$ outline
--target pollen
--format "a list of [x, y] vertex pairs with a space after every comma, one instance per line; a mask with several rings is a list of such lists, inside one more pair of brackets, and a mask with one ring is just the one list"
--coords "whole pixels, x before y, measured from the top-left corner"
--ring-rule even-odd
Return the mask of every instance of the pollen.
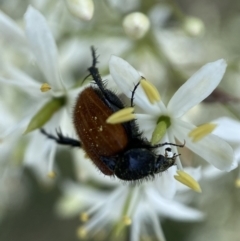
[[236, 188], [240, 188], [240, 178], [239, 178], [235, 180], [235, 186]]
[[117, 124], [127, 122], [135, 119], [136, 118], [134, 114], [132, 113], [134, 110], [134, 108], [132, 107], [127, 107], [129, 108], [124, 108], [116, 112], [109, 117], [108, 118], [106, 121], [108, 124]]
[[202, 191], [201, 188], [199, 184], [195, 179], [185, 172], [181, 170], [178, 170], [177, 173], [179, 175], [175, 175], [174, 178], [181, 183], [187, 186], [193, 190], [199, 193], [203, 192]]
[[132, 223], [132, 221], [130, 217], [126, 216], [123, 217], [123, 222], [125, 226], [130, 226]]
[[80, 220], [83, 222], [87, 222], [89, 220], [89, 216], [88, 213], [84, 212], [80, 214]]
[[43, 83], [40, 88], [41, 92], [46, 92], [50, 90], [51, 88], [51, 86], [47, 83]]
[[47, 175], [48, 177], [52, 179], [56, 178], [56, 173], [54, 171], [50, 171]]
[[153, 104], [156, 102], [160, 101], [161, 98], [159, 93], [156, 87], [144, 78], [142, 77], [141, 81], [140, 82], [141, 85], [150, 103]]
[[191, 137], [193, 142], [196, 142], [200, 140], [211, 133], [212, 133], [212, 131], [216, 128], [217, 124], [210, 123], [206, 123], [206, 124], [201, 125], [197, 127], [191, 131], [189, 132], [188, 137], [189, 135], [190, 139]]
[[87, 237], [87, 230], [83, 227], [79, 227], [77, 230], [77, 236], [80, 240]]

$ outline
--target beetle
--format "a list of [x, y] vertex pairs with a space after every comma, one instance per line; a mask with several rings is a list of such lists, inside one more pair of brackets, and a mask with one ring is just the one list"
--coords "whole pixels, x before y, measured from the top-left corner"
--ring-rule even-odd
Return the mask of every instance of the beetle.
[[[110, 176], [114, 176], [126, 181], [133, 181], [153, 177], [158, 173], [163, 172], [175, 164], [175, 160], [178, 155], [174, 154], [170, 158], [167, 153], [171, 151], [169, 147], [165, 149], [165, 155], [160, 155], [156, 154], [156, 148], [167, 145], [183, 147], [185, 143], [181, 145], [170, 143], [165, 143], [153, 145], [146, 139], [140, 131], [135, 119], [121, 124], [110, 124], [106, 123], [106, 119], [115, 112], [125, 108], [125, 106], [118, 96], [112, 91], [107, 88], [100, 75], [97, 66], [97, 60], [95, 48], [92, 46], [92, 66], [88, 68], [90, 74], [87, 76], [92, 76], [95, 85], [92, 85], [84, 89], [77, 98], [73, 113], [73, 122], [75, 129], [80, 141], [64, 136], [59, 129], [56, 136], [50, 134], [43, 129], [40, 130], [44, 135], [60, 144], [76, 147], [82, 147], [88, 156], [100, 171], [104, 174]], [[134, 94], [139, 83], [134, 88], [132, 92], [131, 107], [133, 107]]]

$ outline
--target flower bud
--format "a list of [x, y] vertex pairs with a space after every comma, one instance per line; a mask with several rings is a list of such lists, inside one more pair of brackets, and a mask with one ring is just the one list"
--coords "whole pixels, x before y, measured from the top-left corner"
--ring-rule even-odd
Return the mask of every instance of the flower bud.
[[93, 15], [94, 9], [94, 4], [92, 0], [66, 0], [67, 5], [70, 12], [72, 14], [78, 18], [85, 21], [91, 20]]
[[184, 22], [183, 26], [186, 32], [192, 36], [198, 36], [204, 34], [205, 27], [203, 22], [198, 18], [192, 17], [186, 17], [185, 21]]
[[129, 37], [134, 39], [138, 39], [142, 38], [146, 34], [149, 29], [150, 25], [150, 22], [147, 16], [142, 13], [138, 12], [134, 12], [126, 16], [123, 21], [123, 27], [126, 33]]

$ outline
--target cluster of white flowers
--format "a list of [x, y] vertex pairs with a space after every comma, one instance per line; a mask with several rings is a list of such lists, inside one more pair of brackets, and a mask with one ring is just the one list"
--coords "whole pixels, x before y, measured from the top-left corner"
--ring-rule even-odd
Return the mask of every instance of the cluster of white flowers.
[[[51, 186], [57, 173], [61, 179], [55, 159], [58, 144], [39, 133], [42, 126], [54, 134], [55, 128], [61, 128], [62, 132], [72, 137], [76, 136], [72, 122], [72, 110], [76, 97], [84, 88], [74, 78], [75, 71], [82, 80], [87, 74], [86, 70], [91, 64], [90, 46], [95, 44], [100, 53], [99, 62], [100, 73], [108, 74], [108, 86], [115, 87], [127, 97], [131, 99], [133, 87], [140, 82], [134, 97], [134, 117], [145, 137], [154, 144], [161, 142], [186, 143], [184, 148], [189, 149], [219, 170], [230, 171], [235, 169], [240, 158], [240, 144], [239, 122], [226, 117], [214, 120], [197, 128], [185, 114], [195, 106], [197, 106], [217, 88], [225, 73], [227, 66], [226, 60], [222, 59], [206, 64], [184, 83], [173, 95], [166, 106], [156, 88], [165, 84], [155, 82], [160, 78], [165, 77], [162, 70], [164, 65], [156, 57], [150, 36], [158, 43], [153, 46], [170, 45], [164, 39], [169, 33], [165, 32], [161, 34], [155, 26], [159, 23], [163, 24], [170, 13], [169, 7], [157, 5], [148, 15], [132, 10], [140, 7], [140, 1], [134, 1], [130, 4], [112, 0], [106, 1], [110, 9], [117, 9], [122, 18], [122, 26], [115, 29], [117, 36], [109, 36], [105, 28], [101, 26], [102, 33], [96, 33], [95, 28], [105, 21], [100, 13], [100, 24], [94, 17], [94, 4], [92, 0], [66, 0], [66, 5], [52, 1], [57, 10], [49, 15], [48, 22], [41, 12], [32, 6], [28, 7], [24, 16], [24, 28], [0, 11], [0, 35], [3, 41], [1, 49], [2, 55], [0, 73], [0, 148], [1, 152], [0, 161], [0, 217], [9, 200], [20, 192], [23, 202], [28, 195], [24, 183], [18, 183], [26, 166], [31, 168], [40, 182]], [[198, 221], [204, 220], [204, 213], [188, 206], [186, 200], [182, 201], [179, 197], [183, 192], [186, 197], [190, 197], [188, 187], [201, 192], [198, 182], [202, 175], [202, 169], [198, 167], [184, 167], [187, 156], [177, 157], [175, 165], [152, 181], [144, 182], [136, 186], [126, 185], [118, 180], [100, 174], [81, 150], [72, 150], [78, 183], [62, 180], [62, 196], [56, 206], [57, 213], [62, 217], [71, 217], [80, 213], [83, 224], [76, 232], [80, 238], [93, 236], [105, 229], [113, 229], [115, 236], [125, 232], [127, 227], [131, 227], [130, 241], [137, 241], [144, 237], [152, 236], [157, 240], [166, 240], [160, 222], [163, 217], [175, 220]], [[202, 34], [204, 30], [203, 23], [198, 19], [189, 17], [184, 20], [184, 30], [194, 36]], [[177, 54], [169, 51], [168, 57], [178, 63], [182, 55], [181, 51]], [[56, 25], [56, 21], [49, 21], [66, 14], [66, 6], [69, 11], [62, 21], [63, 27]], [[69, 34], [68, 23], [73, 23], [72, 36], [64, 41], [64, 34]], [[35, 6], [42, 10], [47, 7], [47, 1], [42, 1], [42, 5], [33, 0]], [[177, 72], [169, 62], [167, 65], [172, 75], [177, 77]], [[101, 187], [107, 187], [107, 192], [92, 186], [92, 182]], [[2, 186], [7, 181], [12, 180], [13, 186]], [[63, 42], [58, 50], [55, 39]], [[136, 66], [137, 70], [124, 60], [127, 59]], [[235, 185], [240, 186], [240, 173]], [[116, 21], [117, 16], [110, 16], [109, 20]], [[78, 25], [75, 20], [87, 21]], [[178, 153], [177, 147], [172, 147], [174, 153]], [[163, 149], [159, 147], [158, 154], [162, 153]], [[75, 37], [78, 30], [82, 35]], [[145, 37], [147, 44], [143, 44]], [[156, 87], [149, 82], [156, 83]], [[74, 15], [71, 20], [70, 14]], [[143, 45], [144, 49], [139, 48]]]

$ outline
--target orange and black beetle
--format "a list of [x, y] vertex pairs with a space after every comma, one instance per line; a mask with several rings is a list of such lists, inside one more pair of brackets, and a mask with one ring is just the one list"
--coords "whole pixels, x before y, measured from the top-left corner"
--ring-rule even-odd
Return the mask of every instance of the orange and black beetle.
[[[63, 136], [61, 132], [57, 132], [57, 136], [53, 136], [41, 128], [41, 132], [49, 138], [53, 139], [60, 144], [83, 148], [89, 157], [102, 173], [110, 176], [114, 175], [123, 180], [132, 181], [150, 177], [154, 177], [155, 174], [162, 172], [166, 170], [175, 164], [175, 159], [177, 155], [174, 154], [171, 158], [167, 156], [167, 152], [172, 150], [166, 147], [165, 155], [157, 155], [154, 150], [160, 146], [171, 145], [183, 147], [183, 145], [178, 145], [170, 143], [165, 143], [152, 146], [148, 140], [144, 138], [138, 127], [135, 120], [120, 124], [110, 124], [106, 123], [106, 119], [115, 112], [124, 108], [124, 105], [117, 95], [105, 86], [96, 66], [97, 62], [96, 53], [92, 46], [92, 53], [93, 61], [92, 65], [88, 70], [96, 85], [88, 87], [80, 93], [76, 101], [73, 113], [73, 122], [80, 141]], [[133, 91], [131, 102], [132, 106], [135, 91], [138, 85], [136, 85]]]

